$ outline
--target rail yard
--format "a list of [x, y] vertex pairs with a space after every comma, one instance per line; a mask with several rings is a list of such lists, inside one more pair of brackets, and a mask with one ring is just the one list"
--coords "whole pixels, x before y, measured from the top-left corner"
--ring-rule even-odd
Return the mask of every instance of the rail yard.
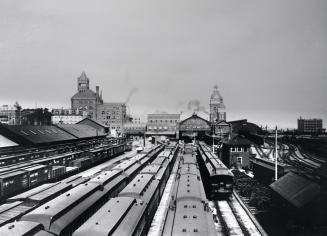
[[[151, 236], [172, 235], [276, 235], [281, 232], [271, 232], [271, 224], [266, 220], [281, 214], [277, 207], [281, 201], [277, 196], [283, 194], [288, 183], [297, 181], [299, 191], [303, 194], [303, 189], [307, 189], [304, 197], [311, 200], [320, 195], [320, 182], [324, 180], [324, 172], [318, 171], [326, 164], [323, 158], [307, 153], [293, 143], [279, 142], [277, 148], [271, 139], [266, 139], [264, 145], [250, 144], [242, 136], [229, 137], [230, 142], [222, 141], [216, 152], [207, 140], [170, 140], [166, 138], [137, 141], [125, 137], [115, 138], [92, 133], [85, 133], [84, 126], [74, 126], [74, 137], [68, 135], [72, 127], [66, 128], [67, 134], [54, 128], [45, 128], [53, 140], [39, 145], [26, 145], [26, 147], [8, 147], [0, 150], [0, 235], [147, 235]], [[282, 216], [273, 223], [279, 222], [282, 226], [286, 221], [289, 226], [283, 232], [296, 232], [292, 224]], [[248, 160], [235, 156], [247, 150], [251, 153]], [[40, 141], [24, 131], [26, 138], [31, 142]], [[293, 203], [297, 209], [305, 206], [306, 202], [297, 201]], [[235, 137], [242, 146], [236, 147]], [[50, 130], [61, 136], [51, 136]], [[228, 147], [229, 154], [224, 151], [224, 144]], [[276, 172], [279, 181], [274, 180]], [[274, 163], [276, 156], [279, 163]], [[226, 155], [230, 156], [226, 162]], [[237, 161], [232, 163], [233, 158]]]
[[[21, 159], [14, 169], [9, 165], [3, 171], [2, 177], [7, 173], [12, 173], [13, 179], [23, 180], [13, 176], [32, 166], [42, 164], [53, 169], [53, 163], [63, 164], [89, 157], [88, 161], [79, 161], [83, 165], [69, 173], [65, 172], [57, 175], [49, 174], [45, 178], [38, 178], [34, 188], [29, 183], [14, 191], [3, 188], [3, 203], [0, 207], [0, 233], [11, 235], [179, 235], [247, 235], [266, 235], [261, 227], [233, 190], [233, 174], [219, 161], [218, 157], [211, 153], [205, 143], [181, 145], [173, 141], [169, 144], [149, 145], [140, 153], [130, 151], [123, 155], [125, 148], [124, 140], [113, 140], [88, 147], [83, 150], [70, 150], [69, 145], [65, 147], [68, 153], [57, 153], [50, 149], [52, 153], [42, 157], [31, 160], [31, 158]], [[31, 173], [26, 170], [26, 182], [30, 183], [32, 179]], [[212, 166], [202, 165], [206, 158], [210, 158]], [[33, 156], [35, 152], [39, 154], [40, 150], [29, 151], [29, 156]], [[220, 181], [225, 181], [226, 172], [229, 176], [223, 185]], [[218, 179], [219, 185], [215, 185], [214, 179]], [[202, 181], [206, 178], [212, 181]]]

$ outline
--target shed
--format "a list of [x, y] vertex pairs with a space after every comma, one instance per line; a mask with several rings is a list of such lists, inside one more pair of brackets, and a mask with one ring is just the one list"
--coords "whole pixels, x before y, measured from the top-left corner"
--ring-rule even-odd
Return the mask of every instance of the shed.
[[38, 144], [38, 145], [42, 144], [57, 143], [69, 141], [76, 140], [76, 137], [55, 126], [50, 125], [46, 126], [36, 126], [14, 125], [0, 125], [0, 134], [20, 145], [33, 145]]
[[293, 206], [300, 208], [306, 205], [312, 201], [320, 195], [320, 186], [316, 183], [302, 176], [296, 174], [292, 172], [290, 172], [272, 184], [270, 186], [272, 190], [284, 199]]
[[91, 126], [84, 124], [66, 124], [64, 125], [56, 125], [60, 128], [66, 132], [76, 137], [76, 138], [83, 139], [99, 137], [105, 137], [106, 135], [105, 133]]
[[93, 119], [89, 118], [85, 118], [80, 121], [76, 123], [79, 124], [87, 125], [94, 128], [103, 133], [109, 133], [109, 126], [107, 126]]

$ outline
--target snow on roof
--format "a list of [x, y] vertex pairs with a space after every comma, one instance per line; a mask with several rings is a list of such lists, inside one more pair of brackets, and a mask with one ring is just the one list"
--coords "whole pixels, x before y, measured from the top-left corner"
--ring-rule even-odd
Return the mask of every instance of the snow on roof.
[[2, 135], [0, 135], [0, 148], [3, 147], [17, 146], [18, 144], [5, 137]]

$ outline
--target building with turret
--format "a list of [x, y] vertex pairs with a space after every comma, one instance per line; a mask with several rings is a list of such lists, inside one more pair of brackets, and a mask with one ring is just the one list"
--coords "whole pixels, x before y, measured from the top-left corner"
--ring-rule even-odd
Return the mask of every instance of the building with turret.
[[86, 75], [84, 71], [77, 80], [77, 92], [71, 99], [71, 106], [72, 110], [77, 110], [82, 111], [85, 115], [86, 113], [89, 118], [97, 119], [97, 107], [99, 104], [103, 104], [102, 96], [102, 92], [101, 95], [99, 91], [99, 86], [96, 86], [96, 92], [94, 92], [90, 89], [89, 84], [89, 79]]
[[213, 122], [226, 121], [226, 108], [223, 102], [223, 99], [221, 95], [218, 90], [218, 86], [216, 85], [215, 84], [213, 93], [211, 94], [210, 101], [210, 122], [213, 123]]

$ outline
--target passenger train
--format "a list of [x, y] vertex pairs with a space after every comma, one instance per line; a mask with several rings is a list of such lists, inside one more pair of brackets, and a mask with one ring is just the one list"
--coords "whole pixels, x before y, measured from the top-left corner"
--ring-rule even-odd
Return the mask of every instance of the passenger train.
[[[167, 180], [178, 150], [177, 146], [170, 150], [162, 152], [163, 146], [156, 146], [151, 149], [146, 149], [141, 153], [135, 156], [125, 160], [112, 168], [102, 170], [98, 175], [91, 179], [82, 182], [80, 178], [69, 180], [72, 181], [81, 181], [79, 185], [51, 199], [35, 208], [24, 214], [18, 222], [8, 224], [0, 228], [0, 233], [5, 232], [10, 235], [16, 233], [15, 228], [19, 223], [20, 232], [30, 232], [32, 228], [38, 228], [38, 230], [46, 235], [102, 235], [100, 233], [122, 235], [130, 235], [140, 233], [144, 235], [150, 225], [153, 215], [162, 195], [165, 183]], [[31, 196], [26, 200], [30, 202]], [[60, 190], [63, 186], [58, 187]]]
[[208, 203], [205, 192], [200, 173], [196, 158], [196, 153], [190, 151], [194, 149], [190, 147], [186, 149], [188, 153], [183, 155], [180, 160], [170, 204], [162, 233], [163, 236], [195, 235], [206, 235], [208, 236], [217, 234], [214, 227], [213, 217], [209, 210]]
[[201, 173], [206, 184], [205, 187], [208, 199], [213, 200], [223, 199], [227, 199], [231, 196], [233, 192], [234, 176], [233, 174], [212, 151], [203, 141], [198, 144], [198, 162], [200, 167]]
[[[126, 148], [126, 143], [119, 143], [115, 144], [110, 144], [102, 145], [86, 150], [78, 150], [59, 154], [55, 154], [54, 150], [50, 149], [47, 151], [41, 151], [24, 154], [20, 154], [17, 156], [4, 156], [0, 158], [0, 201], [17, 193], [46, 181], [53, 180], [57, 181], [66, 171], [66, 167], [71, 166], [75, 167], [81, 170], [95, 164], [103, 162], [116, 156], [124, 152]], [[16, 160], [13, 162], [7, 162], [10, 160]], [[5, 165], [10, 163], [12, 165]]]
[[72, 234], [75, 236], [102, 235], [116, 235], [120, 236], [137, 235], [146, 235], [151, 223], [153, 217], [159, 204], [164, 189], [177, 154], [177, 146], [172, 150], [161, 152], [152, 162], [145, 166], [133, 180], [119, 193], [117, 197], [112, 198], [78, 229]]

